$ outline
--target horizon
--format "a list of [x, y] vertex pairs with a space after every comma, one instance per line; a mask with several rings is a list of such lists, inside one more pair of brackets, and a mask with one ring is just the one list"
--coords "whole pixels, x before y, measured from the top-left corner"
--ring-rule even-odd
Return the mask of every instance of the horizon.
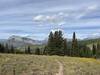
[[[35, 37], [33, 36], [29, 36], [25, 35], [27, 36], [23, 35], [25, 36], [17, 35], [12, 35], [3, 39], [1, 37], [0, 40], [7, 40], [13, 38], [18, 38], [16, 37], [23, 38], [29, 38], [29, 39], [41, 41], [46, 40], [48, 39], [49, 33], [48, 36], [42, 39], [33, 38]], [[77, 39], [80, 40], [84, 40], [88, 39], [86, 40], [91, 39], [96, 39], [100, 38], [100, 37], [94, 37], [96, 36], [92, 37], [81, 38], [77, 38], [77, 34], [75, 34]], [[74, 33], [73, 31], [71, 38], [70, 36], [69, 38], [65, 36], [63, 32], [62, 33], [64, 38], [66, 38], [68, 40], [72, 40], [73, 36], [73, 32]], [[53, 32], [57, 31], [59, 30], [51, 31], [53, 30], [49, 31], [55, 33]]]
[[99, 6], [100, 1], [98, 0], [79, 0], [73, 1], [75, 0], [0, 0], [0, 26], [1, 24], [0, 31], [0, 39], [6, 39], [13, 35], [22, 36], [24, 37], [25, 36], [35, 39], [42, 40], [48, 37], [48, 35], [53, 29], [53, 31], [59, 29], [63, 31], [65, 37], [68, 38], [72, 38], [73, 31], [74, 32], [76, 32], [77, 38], [82, 39], [90, 37], [100, 37], [100, 4]]

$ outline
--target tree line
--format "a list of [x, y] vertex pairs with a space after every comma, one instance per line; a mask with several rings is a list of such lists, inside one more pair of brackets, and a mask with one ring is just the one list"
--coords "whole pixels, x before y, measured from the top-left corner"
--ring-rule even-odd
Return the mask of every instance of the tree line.
[[72, 41], [69, 43], [66, 38], [63, 37], [63, 35], [62, 31], [56, 31], [54, 32], [50, 32], [47, 45], [45, 46], [44, 50], [44, 54], [49, 55], [57, 55], [66, 56], [64, 55], [68, 56], [72, 56], [75, 57], [73, 56], [78, 57], [99, 57], [100, 55], [100, 45], [98, 42], [97, 45], [94, 45], [93, 43], [92, 48], [93, 49], [89, 49], [91, 48], [86, 45], [82, 45], [79, 43], [78, 42], [77, 37], [76, 39], [76, 34], [74, 31]]
[[24, 50], [18, 49], [16, 48], [12, 45], [4, 44], [0, 44], [0, 53], [6, 53], [19, 54], [34, 54], [38, 55], [42, 54], [40, 48], [38, 48], [34, 49], [34, 52], [32, 52], [33, 50], [30, 46], [26, 46]]
[[63, 35], [62, 31], [58, 30], [60, 31], [51, 32], [53, 31], [51, 31], [48, 38], [48, 42], [47, 43], [43, 49], [37, 48], [33, 50], [30, 46], [25, 47], [25, 50], [24, 51], [18, 50], [17, 49], [12, 46], [14, 45], [9, 46], [7, 43], [6, 45], [0, 44], [0, 53], [14, 53], [18, 54], [17, 53], [25, 54], [29, 54], [44, 55], [54, 55], [65, 56], [80, 57], [100, 57], [100, 45], [99, 43], [95, 44], [93, 44], [91, 49], [85, 44], [83, 44], [79, 43], [78, 39], [76, 38], [76, 34], [77, 33], [73, 32], [72, 41], [70, 42], [66, 39], [68, 38], [64, 38]]
[[4, 44], [0, 44], [0, 53], [15, 53], [15, 50], [13, 46], [14, 45], [8, 46], [8, 44], [2, 45]]

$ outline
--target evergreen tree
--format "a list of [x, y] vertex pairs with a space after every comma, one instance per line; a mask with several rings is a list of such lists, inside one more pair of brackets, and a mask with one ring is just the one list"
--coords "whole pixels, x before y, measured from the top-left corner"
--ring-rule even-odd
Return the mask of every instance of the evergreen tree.
[[43, 51], [43, 55], [47, 55], [47, 46], [45, 46]]
[[63, 40], [63, 36], [62, 31], [55, 31], [54, 36], [54, 43], [55, 47], [60, 48], [62, 47]]
[[63, 36], [62, 31], [55, 31], [54, 33], [50, 32], [50, 33], [47, 46], [46, 47], [46, 51], [45, 52], [50, 55], [62, 55], [64, 53], [62, 49], [63, 45]]
[[64, 55], [64, 53], [62, 49], [63, 45], [63, 36], [62, 31], [55, 31], [54, 36], [54, 40], [55, 52], [56, 55]]
[[97, 50], [100, 50], [100, 44], [98, 42], [97, 45]]
[[28, 52], [28, 54], [31, 54], [31, 49], [29, 45], [27, 50]]
[[40, 55], [41, 53], [39, 48], [36, 48], [35, 53], [36, 55]]
[[3, 44], [0, 44], [0, 52], [2, 53], [6, 52], [4, 51], [5, 49]]
[[63, 52], [64, 55], [69, 55], [68, 47], [67, 46], [67, 40], [65, 38], [63, 41], [63, 50], [64, 54]]
[[48, 46], [51, 47], [53, 46], [53, 39], [54, 41], [53, 33], [51, 31], [49, 37], [48, 42]]
[[84, 53], [83, 51], [83, 57], [91, 57], [91, 52], [90, 48], [85, 45], [83, 49]]
[[79, 56], [78, 46], [78, 42], [77, 41], [75, 31], [73, 34], [72, 44], [72, 48], [71, 55], [74, 56]]
[[92, 52], [93, 50], [92, 54], [93, 52], [93, 56], [96, 56], [96, 50], [97, 50], [95, 45], [93, 43]]
[[100, 57], [100, 44], [98, 42], [97, 45], [97, 57]]
[[46, 47], [45, 46], [45, 50], [46, 54], [47, 54], [51, 55], [52, 53], [53, 48], [54, 50], [54, 37], [52, 32], [50, 32], [48, 40], [48, 43]]

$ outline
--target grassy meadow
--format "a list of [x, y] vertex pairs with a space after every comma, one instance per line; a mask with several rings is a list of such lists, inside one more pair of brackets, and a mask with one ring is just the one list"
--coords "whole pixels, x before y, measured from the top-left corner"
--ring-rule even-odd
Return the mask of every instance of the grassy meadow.
[[63, 69], [63, 74], [66, 75], [100, 75], [100, 61], [99, 59], [87, 58], [83, 58], [71, 57], [63, 56], [65, 57], [61, 56], [63, 57], [57, 56], [45, 56], [39, 55], [41, 56], [33, 55], [27, 55], [21, 54], [23, 55], [17, 54], [0, 54], [0, 75], [56, 75], [56, 74], [59, 70], [59, 64], [56, 62], [58, 61], [62, 63], [63, 67], [64, 71]]

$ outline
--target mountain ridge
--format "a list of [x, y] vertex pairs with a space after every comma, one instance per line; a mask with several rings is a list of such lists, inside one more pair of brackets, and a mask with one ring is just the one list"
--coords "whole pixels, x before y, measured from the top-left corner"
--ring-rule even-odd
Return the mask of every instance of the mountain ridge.
[[45, 41], [43, 40], [39, 41], [41, 40], [34, 40], [30, 38], [24, 37], [13, 35], [11, 36], [7, 39], [0, 39], [0, 43], [11, 45], [13, 45], [15, 47], [19, 47], [29, 45], [40, 45], [45, 43]]

